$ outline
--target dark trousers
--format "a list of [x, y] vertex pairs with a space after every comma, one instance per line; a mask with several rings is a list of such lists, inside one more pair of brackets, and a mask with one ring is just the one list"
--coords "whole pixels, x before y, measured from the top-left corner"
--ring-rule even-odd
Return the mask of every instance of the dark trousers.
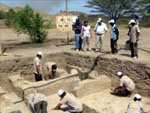
[[116, 95], [121, 96], [127, 96], [131, 94], [131, 92], [126, 89], [128, 88], [124, 87], [120, 87], [118, 90], [117, 88]]
[[113, 54], [118, 52], [117, 47], [117, 40], [115, 40], [111, 39], [111, 51]]
[[42, 81], [43, 79], [42, 80], [42, 75], [40, 75], [36, 73], [34, 73], [35, 77], [35, 81], [37, 82], [38, 81]]
[[134, 42], [130, 42], [131, 55], [131, 57], [138, 57], [138, 43], [137, 42], [133, 43]]
[[34, 109], [35, 113], [47, 113], [47, 102], [43, 101], [40, 102], [34, 105]]
[[70, 113], [83, 113], [81, 112], [76, 112], [74, 108], [70, 106], [62, 108], [59, 109], [66, 112], [67, 111]]

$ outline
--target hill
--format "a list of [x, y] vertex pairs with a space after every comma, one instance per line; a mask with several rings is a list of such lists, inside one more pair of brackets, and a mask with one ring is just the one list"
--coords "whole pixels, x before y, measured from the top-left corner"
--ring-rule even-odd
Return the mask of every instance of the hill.
[[0, 10], [1, 10], [5, 12], [7, 12], [11, 7], [8, 6], [4, 4], [0, 3]]
[[[0, 10], [4, 11], [5, 12], [6, 12], [10, 9], [15, 9], [13, 10], [18, 11], [22, 8], [18, 7], [11, 7], [4, 4], [0, 3]], [[42, 16], [43, 16], [44, 20], [48, 20], [47, 21], [55, 19], [54, 18], [54, 16], [44, 12], [38, 11], [34, 11], [38, 13]]]

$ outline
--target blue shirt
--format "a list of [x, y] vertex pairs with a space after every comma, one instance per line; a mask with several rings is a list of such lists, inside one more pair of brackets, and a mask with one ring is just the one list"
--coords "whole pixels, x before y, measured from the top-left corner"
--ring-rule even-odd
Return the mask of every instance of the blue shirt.
[[118, 29], [116, 25], [114, 25], [111, 30], [112, 34], [111, 38], [114, 40], [118, 40], [119, 36], [118, 38], [119, 33]]
[[73, 30], [74, 28], [78, 28], [79, 29], [75, 30], [75, 34], [80, 34], [81, 32], [82, 26], [81, 22], [80, 24], [74, 23], [76, 24], [72, 25]]

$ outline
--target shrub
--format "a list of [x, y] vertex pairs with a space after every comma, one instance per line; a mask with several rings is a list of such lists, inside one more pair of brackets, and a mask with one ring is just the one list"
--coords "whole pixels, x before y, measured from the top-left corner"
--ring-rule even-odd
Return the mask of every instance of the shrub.
[[18, 12], [17, 17], [16, 23], [14, 29], [15, 27], [16, 32], [19, 33], [23, 33], [28, 34], [31, 40], [31, 42], [36, 43], [43, 43], [47, 36], [47, 32], [45, 28], [44, 27], [44, 21], [42, 17], [39, 13], [34, 13], [34, 10], [29, 6], [27, 6], [25, 7]]
[[12, 27], [16, 22], [16, 18], [17, 14], [13, 9], [9, 9], [9, 10], [10, 11], [6, 12], [5, 17], [5, 25], [9, 27]]
[[5, 17], [5, 12], [1, 10], [0, 11], [0, 19], [4, 19]]

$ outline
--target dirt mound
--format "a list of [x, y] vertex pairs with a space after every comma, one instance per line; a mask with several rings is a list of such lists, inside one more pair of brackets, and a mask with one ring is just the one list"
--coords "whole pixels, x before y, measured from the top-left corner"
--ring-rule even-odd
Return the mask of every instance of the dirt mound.
[[[135, 63], [128, 61], [123, 61], [115, 59], [109, 59], [98, 56], [97, 58], [75, 54], [65, 53], [59, 53], [57, 54], [52, 54], [48, 55], [43, 58], [43, 62], [52, 61], [57, 63], [59, 68], [60, 67], [63, 68], [69, 72], [72, 67], [74, 66], [89, 70], [89, 71], [84, 72], [80, 72], [80, 78], [82, 79], [86, 79], [91, 71], [98, 71], [98, 74], [101, 75], [105, 74], [106, 75], [112, 80], [112, 86], [116, 86], [118, 84], [119, 80], [115, 75], [116, 72], [121, 71], [125, 74], [132, 78], [135, 82], [137, 91], [143, 95], [146, 96], [150, 97], [150, 68], [148, 67], [144, 64]], [[6, 89], [10, 89], [9, 87], [11, 86], [7, 85], [8, 86], [4, 85], [9, 82], [7, 78], [10, 76], [17, 74], [19, 74], [23, 76], [26, 79], [31, 81], [34, 80], [33, 71], [33, 57], [31, 58], [21, 58], [13, 60], [4, 61], [0, 61], [1, 71], [0, 69], [1, 76], [0, 74], [1, 79], [0, 81], [0, 85]]]

